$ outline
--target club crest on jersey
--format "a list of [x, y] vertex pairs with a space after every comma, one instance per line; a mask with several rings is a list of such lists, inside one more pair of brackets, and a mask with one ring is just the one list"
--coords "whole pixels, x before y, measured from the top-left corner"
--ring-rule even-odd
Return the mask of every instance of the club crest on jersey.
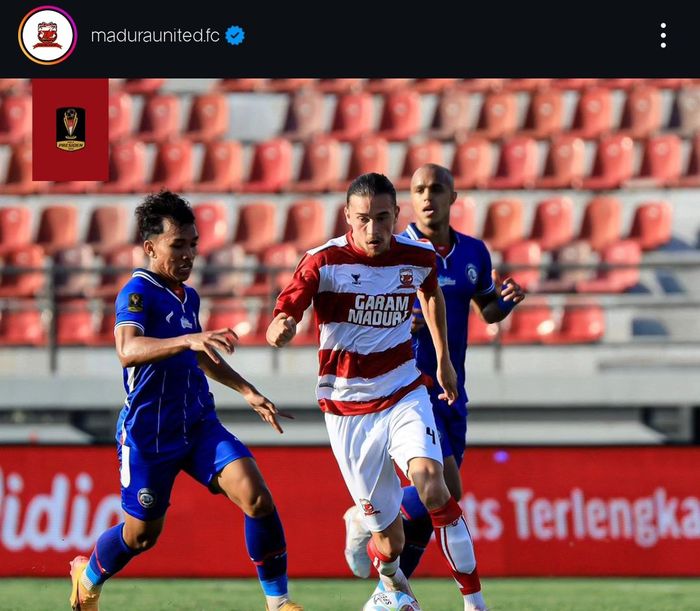
[[138, 501], [141, 506], [147, 509], [151, 507], [155, 504], [157, 496], [155, 492], [151, 489], [147, 488], [143, 488], [138, 491]]
[[364, 515], [368, 516], [375, 515], [381, 513], [381, 511], [375, 509], [372, 503], [368, 499], [360, 498], [359, 502], [363, 511]]
[[476, 284], [478, 279], [478, 272], [476, 267], [472, 264], [468, 264], [466, 271], [466, 274], [468, 278], [472, 284]]
[[128, 304], [127, 308], [129, 312], [133, 312], [134, 313], [143, 311], [143, 295], [136, 293], [130, 293], [128, 296]]
[[192, 329], [193, 327], [192, 323], [183, 315], [180, 320], [182, 328], [185, 329]]
[[400, 286], [407, 288], [413, 288], [413, 270], [410, 268], [401, 268], [399, 271]]

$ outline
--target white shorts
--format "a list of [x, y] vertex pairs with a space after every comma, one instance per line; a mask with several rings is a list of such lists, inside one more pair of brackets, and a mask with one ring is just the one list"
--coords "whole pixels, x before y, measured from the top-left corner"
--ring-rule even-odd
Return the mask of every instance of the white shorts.
[[349, 416], [325, 413], [325, 420], [332, 449], [350, 493], [358, 507], [363, 511], [365, 523], [372, 532], [382, 531], [392, 524], [399, 513], [402, 500], [401, 482], [394, 468], [394, 463], [407, 475], [409, 460], [418, 457], [430, 458], [442, 464], [442, 452], [435, 425], [431, 401], [423, 385], [408, 394], [392, 407], [377, 413]]

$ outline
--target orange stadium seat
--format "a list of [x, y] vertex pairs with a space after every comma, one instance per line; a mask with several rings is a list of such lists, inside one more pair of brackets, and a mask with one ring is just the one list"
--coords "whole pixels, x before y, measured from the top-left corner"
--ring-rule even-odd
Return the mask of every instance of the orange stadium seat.
[[608, 265], [630, 265], [634, 267], [601, 269], [593, 279], [576, 283], [576, 291], [583, 293], [619, 293], [624, 292], [638, 284], [640, 276], [639, 265], [641, 261], [641, 247], [635, 240], [623, 240], [609, 245], [601, 252], [601, 263]]
[[563, 130], [563, 113], [564, 107], [563, 96], [560, 90], [554, 89], [544, 89], [536, 91], [532, 94], [523, 130], [521, 130], [521, 134], [540, 139], [557, 134]]
[[499, 328], [499, 324], [487, 324], [475, 310], [473, 305], [469, 310], [468, 319], [468, 344], [473, 345], [492, 344], [498, 334]]
[[365, 88], [368, 92], [378, 94], [386, 94], [399, 89], [405, 89], [411, 86], [414, 79], [406, 78], [369, 78], [365, 84]]
[[52, 256], [61, 250], [76, 246], [78, 239], [78, 224], [77, 207], [70, 205], [48, 205], [41, 210], [38, 231], [35, 243], [42, 247], [48, 256]]
[[32, 99], [30, 94], [20, 94], [1, 97], [0, 112], [0, 144], [16, 144], [27, 140], [31, 138], [32, 126]]
[[5, 346], [38, 346], [46, 343], [46, 334], [41, 312], [37, 307], [35, 300], [29, 300], [12, 309], [5, 309], [0, 317], [0, 345]]
[[31, 143], [12, 145], [8, 167], [4, 183], [0, 183], [0, 194], [13, 195], [26, 195], [48, 191], [48, 181], [32, 181], [32, 150]]
[[331, 129], [329, 136], [342, 141], [350, 141], [372, 132], [374, 124], [374, 105], [372, 96], [368, 93], [363, 91], [358, 91], [339, 96], [335, 108]]
[[146, 170], [146, 152], [145, 145], [141, 142], [133, 140], [127, 140], [112, 145], [110, 150], [109, 169], [109, 180], [103, 183], [100, 190], [105, 193], [127, 193], [145, 190]]
[[217, 85], [218, 90], [230, 92], [251, 92], [264, 89], [267, 79], [261, 78], [241, 78], [239, 79], [222, 79]]
[[583, 189], [604, 190], [618, 188], [633, 176], [634, 168], [634, 146], [631, 138], [618, 134], [613, 134], [602, 137], [598, 144], [592, 172], [590, 176], [583, 179], [582, 185]]
[[544, 342], [545, 338], [553, 333], [555, 326], [552, 310], [545, 299], [532, 297], [528, 301], [514, 310], [510, 315], [501, 336], [501, 343], [506, 344], [531, 344]]
[[672, 186], [676, 184], [680, 177], [682, 169], [682, 144], [680, 138], [674, 134], [664, 134], [651, 137], [645, 142], [641, 166], [638, 174], [624, 184], [628, 187], [652, 187]]
[[628, 92], [623, 110], [622, 117], [618, 131], [634, 138], [643, 138], [654, 134], [661, 128], [662, 116], [662, 104], [661, 93], [656, 87], [648, 85], [640, 85], [635, 87]]
[[451, 171], [453, 175], [456, 189], [469, 189], [485, 187], [492, 174], [493, 168], [493, 152], [491, 143], [487, 139], [480, 137], [472, 137], [457, 145], [451, 165]]
[[677, 182], [677, 185], [681, 187], [696, 187], [700, 186], [700, 132], [690, 140], [690, 153], [688, 159], [687, 167]]
[[436, 94], [441, 93], [447, 89], [453, 87], [460, 80], [455, 78], [417, 78], [411, 86], [411, 89], [422, 94]]
[[75, 299], [59, 302], [56, 323], [56, 334], [57, 344], [61, 346], [74, 345], [89, 345], [93, 337], [94, 333], [92, 312], [89, 307], [89, 302], [85, 300]]
[[601, 251], [608, 245], [618, 241], [621, 235], [621, 203], [617, 198], [610, 196], [598, 196], [588, 202], [584, 211], [579, 238], [588, 241], [594, 250]]
[[340, 163], [341, 153], [339, 141], [324, 135], [318, 135], [305, 144], [301, 165], [298, 178], [290, 187], [290, 191], [297, 192], [307, 192], [312, 193], [330, 191], [340, 181], [341, 169]]
[[241, 295], [252, 279], [252, 272], [243, 269], [217, 270], [211, 268], [216, 267], [240, 267], [245, 267], [247, 263], [247, 257], [244, 248], [237, 244], [230, 244], [211, 253], [207, 258], [198, 291], [203, 296], [222, 296]]
[[205, 143], [204, 154], [200, 174], [194, 183], [186, 186], [186, 190], [201, 192], [230, 192], [240, 189], [243, 182], [243, 150], [240, 142], [232, 140], [225, 140]]
[[396, 90], [385, 95], [379, 128], [377, 135], [391, 141], [400, 141], [409, 139], [418, 133], [421, 128], [421, 95], [413, 90]]
[[570, 133], [585, 139], [594, 138], [609, 133], [612, 128], [612, 96], [610, 90], [602, 87], [593, 87], [582, 92], [577, 103], [575, 114]]
[[531, 269], [527, 268], [514, 269], [506, 274], [513, 277], [526, 291], [535, 291], [540, 280], [540, 271], [539, 267], [542, 262], [542, 255], [540, 246], [535, 240], [523, 240], [510, 245], [503, 251], [503, 263], [507, 265], [519, 266], [529, 265], [536, 266]]
[[109, 121], [108, 125], [109, 141], [115, 142], [131, 135], [132, 131], [133, 109], [133, 101], [131, 96], [127, 93], [123, 91], [116, 91], [109, 93], [108, 112]]
[[472, 197], [458, 197], [452, 205], [450, 211], [450, 226], [456, 231], [463, 234], [471, 236], [475, 235], [476, 221], [476, 203]]
[[635, 210], [631, 229], [628, 238], [637, 242], [644, 251], [654, 250], [667, 244], [672, 238], [672, 226], [673, 210], [671, 204], [666, 201], [652, 201], [640, 204]]
[[193, 100], [190, 108], [185, 135], [191, 140], [198, 142], [210, 142], [226, 135], [229, 127], [229, 110], [227, 97], [223, 94], [216, 91], [196, 96]]
[[412, 175], [418, 168], [427, 163], [433, 163], [443, 165], [443, 157], [442, 144], [435, 139], [416, 143], [410, 143], [406, 145], [405, 155], [400, 177], [393, 182], [397, 190], [405, 190], [409, 189]]
[[254, 330], [251, 321], [250, 315], [244, 302], [239, 299], [224, 298], [212, 300], [208, 311], [207, 321], [204, 327], [208, 331], [226, 328], [231, 328], [235, 332], [239, 339], [240, 344], [247, 345], [251, 343], [251, 336]]
[[[415, 216], [412, 204], [410, 201], [402, 201], [398, 202], [399, 208], [399, 213], [395, 225], [393, 233], [398, 234], [403, 232], [409, 224], [415, 221]], [[349, 228], [346, 223], [346, 232]]]
[[294, 78], [278, 79], [268, 79], [265, 84], [264, 89], [267, 91], [281, 93], [292, 93], [304, 88], [313, 86], [315, 82], [315, 78]]
[[[32, 297], [42, 290], [45, 280], [44, 271], [14, 273], [10, 273], [4, 268], [0, 273], [0, 298], [12, 297], [10, 298]], [[36, 244], [19, 245], [7, 250], [2, 257], [3, 268], [11, 267], [44, 269], [44, 250]]]
[[142, 113], [137, 137], [144, 142], [163, 142], [177, 136], [180, 130], [181, 112], [180, 96], [168, 94], [166, 95], [155, 95], [146, 99]]
[[605, 316], [602, 307], [597, 304], [569, 304], [564, 307], [559, 327], [554, 333], [542, 339], [547, 344], [570, 344], [593, 343], [600, 341], [604, 337], [605, 327]]
[[199, 234], [198, 251], [200, 255], [206, 257], [212, 252], [225, 245], [229, 240], [229, 227], [227, 210], [225, 203], [219, 200], [195, 204], [193, 207], [197, 229]]
[[247, 254], [259, 254], [277, 241], [277, 206], [273, 203], [264, 201], [242, 203], [238, 208], [239, 215], [233, 243], [241, 245]]
[[292, 140], [305, 140], [315, 135], [325, 132], [325, 102], [324, 95], [316, 89], [304, 89], [297, 92], [290, 97], [282, 134], [286, 138]]
[[122, 85], [122, 89], [127, 92], [133, 94], [152, 94], [158, 91], [165, 83], [166, 79], [162, 78], [126, 78]]
[[104, 266], [101, 272], [96, 286], [89, 292], [92, 297], [101, 297], [107, 299], [114, 299], [123, 286], [128, 282], [135, 268], [144, 266], [145, 254], [141, 245], [123, 244], [111, 250], [103, 255]]
[[292, 145], [288, 140], [281, 138], [276, 138], [267, 141], [258, 143], [255, 149], [252, 165], [248, 179], [243, 186], [243, 191], [252, 193], [269, 192], [277, 192], [286, 188], [292, 179]]
[[174, 192], [181, 191], [193, 181], [193, 144], [188, 140], [176, 140], [178, 141], [163, 142], [158, 145], [152, 178], [145, 190], [156, 191], [166, 188]]
[[538, 149], [536, 141], [530, 137], [516, 136], [502, 144], [496, 175], [488, 181], [488, 187], [492, 189], [503, 189], [530, 188], [534, 185], [538, 172]]
[[552, 138], [549, 148], [542, 176], [536, 179], [535, 187], [545, 189], [568, 188], [579, 188], [583, 182], [583, 178], [586, 172], [585, 162], [586, 158], [584, 141], [578, 137], [565, 134], [561, 134]]
[[491, 202], [488, 207], [482, 237], [488, 244], [491, 250], [503, 251], [509, 246], [523, 239], [523, 204], [520, 199], [501, 199]]
[[273, 244], [259, 255], [259, 264], [268, 269], [256, 273], [252, 284], [245, 289], [245, 296], [268, 297], [273, 298], [291, 281], [294, 270], [300, 258], [294, 245], [290, 243]]
[[102, 303], [100, 309], [97, 327], [87, 341], [92, 346], [115, 346], [114, 327], [116, 323], [116, 315], [113, 303]]
[[[575, 291], [576, 282], [590, 280], [593, 275], [592, 267], [574, 267], [568, 268], [563, 267], [553, 271], [547, 279], [541, 280], [538, 288], [541, 293], [570, 293]], [[590, 244], [583, 240], [575, 240], [565, 245], [553, 252], [552, 261], [553, 265], [591, 266], [597, 261]]]
[[389, 146], [386, 140], [377, 136], [368, 135], [353, 142], [347, 174], [346, 180], [342, 181], [336, 186], [336, 190], [345, 191], [350, 182], [358, 176], [365, 173], [371, 172], [375, 172], [383, 174], [388, 174], [389, 161]]
[[287, 209], [286, 219], [281, 242], [291, 244], [298, 252], [302, 252], [323, 244], [326, 240], [325, 206], [321, 201], [312, 199], [294, 201]]
[[[77, 268], [89, 270], [95, 266], [95, 256], [90, 246], [86, 244], [78, 244], [78, 245], [59, 251], [55, 256], [54, 260], [56, 265], [55, 286], [56, 294], [60, 297], [82, 297], [88, 295], [95, 282], [95, 275], [89, 271], [69, 271], [69, 268]], [[68, 268], [63, 271], [59, 268]]]
[[502, 91], [493, 93], [486, 94], [485, 98], [480, 111], [480, 115], [475, 133], [490, 139], [494, 139], [501, 138], [512, 135], [518, 128], [518, 113], [517, 100], [515, 94], [511, 92]]
[[357, 78], [321, 78], [316, 82], [314, 86], [317, 90], [327, 94], [338, 94], [347, 93], [352, 91], [361, 89], [363, 84], [363, 79]]
[[694, 136], [700, 129], [700, 86], [684, 87], [678, 91], [674, 104], [670, 123], [670, 127], [677, 129], [682, 136]]
[[459, 133], [466, 133], [470, 126], [471, 121], [470, 108], [470, 93], [458, 87], [452, 87], [442, 91], [434, 112], [430, 129], [427, 131], [430, 137], [445, 140], [454, 139]]
[[570, 242], [573, 238], [573, 214], [574, 204], [569, 196], [556, 196], [539, 202], [535, 210], [530, 239], [536, 241], [542, 250], [549, 251], [555, 250]]
[[21, 205], [13, 206], [0, 207], [0, 256], [8, 250], [29, 244], [32, 236], [32, 212], [30, 208]]

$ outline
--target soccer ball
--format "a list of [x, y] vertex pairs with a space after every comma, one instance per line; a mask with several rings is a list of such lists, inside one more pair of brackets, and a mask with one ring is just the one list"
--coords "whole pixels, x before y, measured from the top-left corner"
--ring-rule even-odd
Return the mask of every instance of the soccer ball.
[[401, 591], [390, 591], [386, 592], [378, 592], [372, 595], [372, 596], [363, 607], [363, 611], [420, 611], [420, 607], [417, 601], [413, 597], [406, 593]]

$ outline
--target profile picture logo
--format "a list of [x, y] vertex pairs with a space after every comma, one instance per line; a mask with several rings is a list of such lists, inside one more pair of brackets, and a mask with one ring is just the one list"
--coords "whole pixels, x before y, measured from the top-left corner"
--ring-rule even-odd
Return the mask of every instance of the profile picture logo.
[[69, 152], [77, 151], [85, 147], [86, 143], [85, 138], [85, 109], [77, 107], [64, 107], [56, 109], [56, 144], [59, 149]]
[[77, 42], [77, 27], [71, 16], [63, 9], [53, 6], [40, 6], [27, 13], [21, 21], [18, 31], [18, 40], [21, 50], [31, 61], [43, 65], [53, 65], [61, 62], [68, 58], [74, 50]]

